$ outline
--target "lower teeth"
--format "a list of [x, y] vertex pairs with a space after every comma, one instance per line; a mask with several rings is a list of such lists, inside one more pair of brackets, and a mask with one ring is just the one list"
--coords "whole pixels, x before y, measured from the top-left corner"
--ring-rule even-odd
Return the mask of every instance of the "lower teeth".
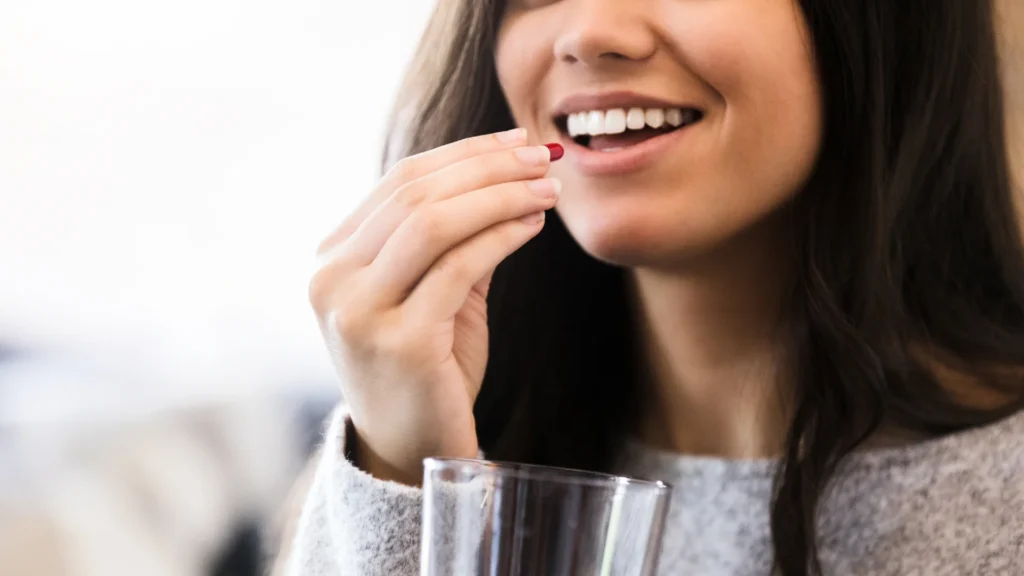
[[[613, 152], [622, 150], [626, 148], [631, 147], [651, 139], [674, 131], [685, 126], [656, 129], [646, 129], [647, 137], [636, 141], [632, 141], [628, 144], [606, 147], [598, 150], [602, 152]], [[587, 135], [575, 137], [574, 141], [581, 146], [592, 149], [591, 144], [593, 136]], [[625, 134], [636, 134], [636, 132], [626, 132]], [[612, 136], [621, 136], [619, 135], [609, 135]]]

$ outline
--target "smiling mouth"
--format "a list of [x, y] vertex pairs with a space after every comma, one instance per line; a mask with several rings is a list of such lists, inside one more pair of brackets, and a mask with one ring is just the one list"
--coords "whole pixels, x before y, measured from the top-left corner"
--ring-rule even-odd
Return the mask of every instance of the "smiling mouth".
[[576, 144], [594, 151], [607, 152], [619, 151], [676, 131], [699, 122], [705, 117], [702, 111], [691, 108], [633, 108], [585, 111], [556, 117], [554, 121], [560, 132], [568, 137]]

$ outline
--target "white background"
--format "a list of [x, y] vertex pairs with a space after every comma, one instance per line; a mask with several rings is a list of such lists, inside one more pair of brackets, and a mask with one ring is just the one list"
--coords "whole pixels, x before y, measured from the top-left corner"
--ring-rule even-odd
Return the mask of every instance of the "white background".
[[385, 123], [398, 83], [434, 4], [427, 0], [89, 0], [0, 0], [0, 340], [54, 353], [43, 376], [17, 378], [21, 385], [0, 387], [1, 418], [44, 419], [101, 411], [149, 409], [306, 387], [319, 391], [333, 387], [331, 370], [305, 296], [316, 245], [372, 187], [377, 175]]

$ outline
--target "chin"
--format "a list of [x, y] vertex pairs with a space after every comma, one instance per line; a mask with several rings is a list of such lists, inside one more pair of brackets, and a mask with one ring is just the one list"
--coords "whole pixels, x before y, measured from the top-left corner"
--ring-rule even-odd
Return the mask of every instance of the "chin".
[[562, 197], [567, 201], [559, 205], [557, 211], [568, 232], [586, 253], [600, 261], [620, 267], [658, 269], [666, 271], [683, 271], [696, 264], [716, 261], [742, 246], [752, 253], [773, 256], [772, 246], [791, 232], [792, 220], [784, 208], [788, 203], [780, 203], [763, 206], [742, 205], [740, 210], [723, 210], [721, 204], [685, 200], [677, 197], [671, 202], [641, 201], [636, 198], [617, 197], [613, 200], [588, 198], [584, 199]]
[[697, 229], [681, 219], [679, 215], [659, 215], [636, 210], [601, 211], [590, 210], [585, 213], [564, 213], [560, 209], [559, 213], [570, 234], [587, 254], [607, 264], [624, 267], [659, 267], [676, 265], [711, 248], [714, 242], [704, 235], [695, 233]]

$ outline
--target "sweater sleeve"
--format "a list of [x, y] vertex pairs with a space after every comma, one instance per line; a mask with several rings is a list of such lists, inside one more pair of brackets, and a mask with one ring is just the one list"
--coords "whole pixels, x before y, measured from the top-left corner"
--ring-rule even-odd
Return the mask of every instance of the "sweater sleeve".
[[346, 458], [346, 443], [351, 424], [345, 407], [339, 407], [332, 416], [318, 464], [296, 528], [286, 572], [286, 576], [414, 576], [418, 573], [419, 560], [422, 493], [420, 489], [377, 479], [357, 468]]

